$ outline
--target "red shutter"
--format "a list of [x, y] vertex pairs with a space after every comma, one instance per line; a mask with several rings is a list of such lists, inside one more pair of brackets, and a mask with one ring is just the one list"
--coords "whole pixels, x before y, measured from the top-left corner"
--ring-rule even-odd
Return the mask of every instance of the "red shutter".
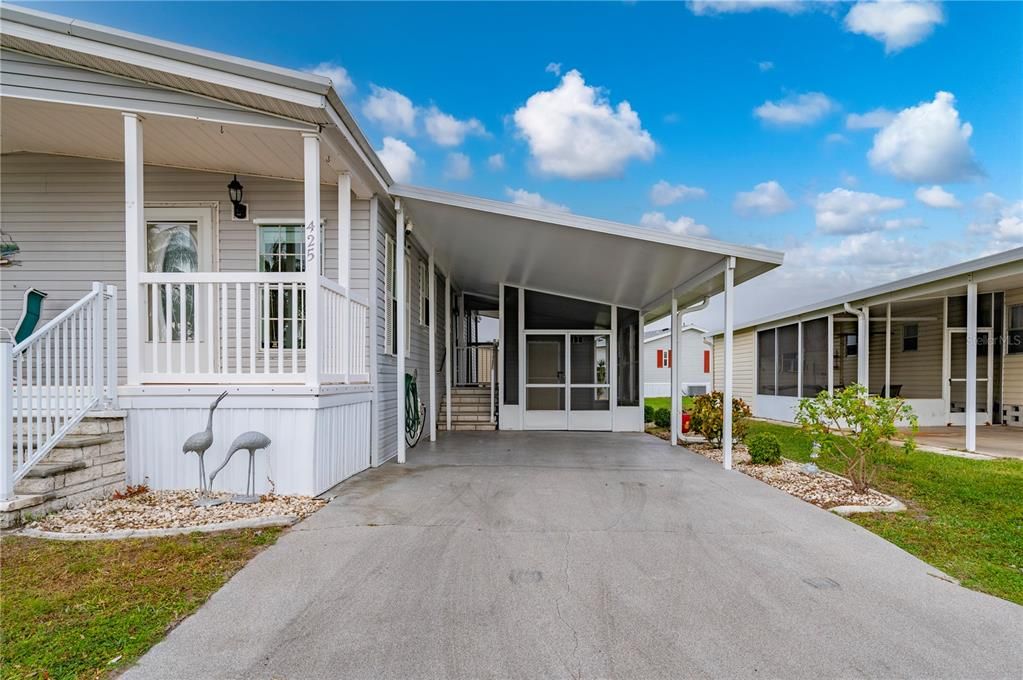
[[704, 373], [710, 373], [710, 350], [704, 350], [703, 355], [703, 367]]
[[668, 349], [666, 353], [667, 355], [667, 359], [666, 364], [669, 369], [672, 365], [673, 356], [672, 355], [672, 350]]
[[664, 360], [664, 350], [658, 349], [657, 352], [657, 358], [656, 360], [657, 364], [657, 368], [663, 368]]

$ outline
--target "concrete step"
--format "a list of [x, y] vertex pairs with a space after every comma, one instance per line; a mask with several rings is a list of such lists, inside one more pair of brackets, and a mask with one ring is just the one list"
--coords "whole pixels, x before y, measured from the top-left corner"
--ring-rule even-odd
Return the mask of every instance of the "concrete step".
[[46, 478], [86, 468], [86, 463], [80, 459], [76, 461], [58, 462], [44, 462], [38, 463], [30, 469], [24, 476], [24, 478]]
[[[496, 431], [496, 425], [488, 423], [453, 423], [452, 426], [451, 431]], [[446, 431], [446, 427], [439, 427], [438, 429], [442, 431]]]

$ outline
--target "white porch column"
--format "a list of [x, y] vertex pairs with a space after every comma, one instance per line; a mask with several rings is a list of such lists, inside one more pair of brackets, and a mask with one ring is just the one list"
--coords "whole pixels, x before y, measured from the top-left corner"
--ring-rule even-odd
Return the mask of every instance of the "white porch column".
[[444, 306], [445, 316], [444, 320], [445, 330], [445, 377], [446, 431], [451, 432], [452, 418], [451, 396], [452, 386], [452, 330], [451, 326], [453, 316], [450, 309], [451, 295], [451, 278], [449, 270], [445, 275], [445, 297]]
[[396, 210], [395, 285], [397, 311], [395, 315], [394, 324], [397, 350], [396, 355], [397, 431], [397, 460], [399, 464], [405, 463], [406, 453], [405, 430], [406, 426], [405, 399], [405, 352], [406, 318], [405, 251], [406, 238], [405, 233], [406, 216], [400, 199], [396, 199], [395, 206]]
[[7, 336], [0, 338], [0, 398], [0, 501], [7, 501], [14, 498], [14, 463], [13, 402], [14, 398], [13, 389], [13, 371], [12, 358], [13, 340]]
[[827, 376], [828, 384], [827, 388], [829, 394], [833, 394], [834, 390], [834, 314], [829, 314], [827, 318], [827, 331], [828, 335], [827, 342]]
[[859, 320], [858, 361], [858, 381], [869, 393], [869, 330], [870, 326], [869, 307], [865, 305], [861, 309], [862, 313]]
[[886, 325], [885, 354], [885, 383], [883, 387], [885, 393], [881, 396], [888, 398], [891, 397], [891, 336], [892, 326], [891, 303], [887, 303], [886, 308]]
[[304, 172], [303, 176], [304, 194], [304, 216], [305, 282], [306, 286], [305, 299], [305, 385], [315, 386], [319, 384], [320, 366], [320, 334], [319, 330], [320, 314], [320, 291], [319, 278], [321, 265], [320, 260], [321, 219], [320, 208], [320, 137], [316, 134], [304, 132]]
[[734, 257], [728, 257], [724, 274], [724, 370], [722, 448], [723, 452], [723, 467], [727, 470], [732, 469], [732, 420], [733, 378], [734, 283], [734, 271], [736, 262]]
[[429, 366], [429, 385], [430, 395], [429, 399], [430, 411], [429, 415], [430, 437], [431, 442], [436, 441], [437, 419], [437, 410], [436, 397], [437, 393], [436, 378], [436, 288], [435, 261], [434, 254], [431, 252], [428, 258], [428, 306], [428, 327], [429, 335], [428, 344]]
[[126, 342], [127, 384], [136, 385], [140, 384], [142, 331], [145, 318], [141, 308], [139, 275], [144, 253], [144, 180], [143, 125], [141, 117], [135, 114], [123, 113], [124, 131], [125, 225], [126, 307], [127, 311]]
[[977, 397], [977, 352], [978, 344], [977, 321], [977, 285], [971, 276], [967, 286], [967, 321], [966, 344], [966, 438], [965, 445], [967, 451], [972, 452], [976, 451]]
[[338, 284], [348, 291], [350, 284], [351, 260], [351, 228], [352, 220], [351, 197], [351, 173], [345, 172], [338, 176]]
[[679, 397], [678, 372], [676, 358], [678, 354], [678, 317], [677, 300], [673, 289], [672, 293], [670, 322], [669, 364], [670, 405], [671, 412], [670, 429], [670, 446], [676, 446], [679, 432]]

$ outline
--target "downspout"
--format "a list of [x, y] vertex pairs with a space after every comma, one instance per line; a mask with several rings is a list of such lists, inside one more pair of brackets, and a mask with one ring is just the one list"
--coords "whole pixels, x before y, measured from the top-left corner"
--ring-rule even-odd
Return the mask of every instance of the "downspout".
[[869, 334], [864, 332], [864, 313], [862, 309], [858, 309], [852, 306], [848, 302], [844, 302], [843, 306], [846, 312], [854, 315], [857, 319], [857, 383], [861, 385], [865, 384], [864, 378], [864, 374], [868, 367], [864, 365], [864, 346], [869, 340]]

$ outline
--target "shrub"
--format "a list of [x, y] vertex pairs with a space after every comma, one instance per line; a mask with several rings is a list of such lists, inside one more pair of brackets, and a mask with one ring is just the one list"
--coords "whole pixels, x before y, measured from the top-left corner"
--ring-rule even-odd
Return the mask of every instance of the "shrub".
[[654, 408], [649, 405], [644, 405], [644, 422], [648, 423], [653, 422], [654, 418]]
[[[705, 437], [710, 444], [717, 446], [721, 445], [723, 425], [723, 393], [718, 391], [695, 396], [691, 413], [693, 429]], [[732, 427], [733, 441], [740, 442], [744, 440], [749, 428], [749, 420], [751, 416], [751, 409], [742, 399], [732, 398]]]
[[653, 421], [656, 426], [662, 428], [669, 428], [671, 425], [671, 413], [669, 409], [665, 408], [659, 408], [654, 411], [653, 417]]
[[781, 463], [781, 446], [779, 440], [773, 433], [755, 433], [747, 439], [746, 443], [752, 463], [756, 465], [777, 465]]
[[913, 433], [917, 432], [917, 418], [910, 406], [902, 398], [886, 398], [869, 395], [865, 387], [855, 384], [833, 394], [822, 392], [813, 398], [801, 399], [797, 407], [795, 421], [820, 445], [823, 451], [843, 460], [845, 464], [845, 472], [857, 494], [866, 492], [875, 475], [872, 459], [889, 447], [888, 441], [897, 435], [897, 424], [901, 422], [909, 423], [911, 431], [903, 446], [903, 450], [908, 453], [914, 449]]

